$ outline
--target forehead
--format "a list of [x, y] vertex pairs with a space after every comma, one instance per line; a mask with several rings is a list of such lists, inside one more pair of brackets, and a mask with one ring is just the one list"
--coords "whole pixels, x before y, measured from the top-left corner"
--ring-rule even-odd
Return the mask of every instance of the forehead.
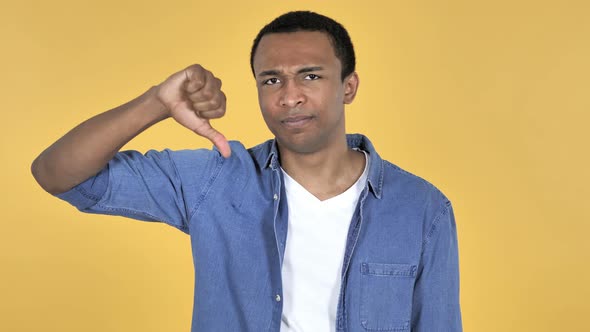
[[332, 44], [327, 34], [323, 32], [313, 31], [296, 31], [298, 32], [280, 33], [274, 33], [266, 35], [261, 39], [255, 54], [253, 63], [255, 72], [273, 69], [286, 69], [290, 67], [299, 67], [309, 65], [322, 65], [326, 66], [335, 65], [339, 65], [339, 61], [335, 54]]

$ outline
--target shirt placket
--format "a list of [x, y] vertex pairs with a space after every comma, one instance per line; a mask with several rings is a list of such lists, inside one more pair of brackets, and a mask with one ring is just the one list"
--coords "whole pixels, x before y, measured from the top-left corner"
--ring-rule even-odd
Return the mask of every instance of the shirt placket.
[[273, 224], [278, 258], [276, 267], [272, 272], [274, 275], [272, 288], [274, 292], [273, 299], [275, 306], [274, 306], [272, 322], [269, 330], [278, 332], [280, 329], [281, 318], [283, 305], [283, 299], [282, 284], [281, 269], [284, 256], [287, 233], [287, 216], [288, 214], [286, 202], [282, 197], [284, 197], [284, 189], [282, 185], [282, 175], [278, 166], [278, 162], [274, 158], [271, 162], [272, 168], [273, 186], [272, 190], [273, 210]]
[[368, 191], [368, 186], [366, 186], [361, 195], [350, 225], [348, 233], [344, 258], [341, 277], [341, 286], [336, 317], [336, 332], [343, 332], [347, 331], [346, 320], [347, 322], [347, 314], [345, 304], [349, 265], [359, 237], [363, 219], [363, 207]]

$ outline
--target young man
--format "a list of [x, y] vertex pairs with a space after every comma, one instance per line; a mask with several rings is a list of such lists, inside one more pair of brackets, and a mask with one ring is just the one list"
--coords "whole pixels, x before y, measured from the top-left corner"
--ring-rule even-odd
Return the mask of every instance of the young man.
[[[431, 184], [381, 159], [366, 136], [345, 134], [344, 105], [353, 102], [359, 83], [352, 44], [346, 30], [332, 19], [310, 12], [293, 12], [280, 16], [261, 30], [252, 47], [251, 60], [262, 114], [275, 139], [246, 150], [239, 142], [228, 142], [208, 121], [225, 115], [225, 99], [219, 79], [199, 65], [188, 66], [131, 102], [85, 121], [48, 148], [33, 162], [32, 171], [40, 186], [85, 212], [121, 215], [142, 220], [166, 222], [190, 235], [195, 268], [195, 287], [192, 331], [201, 331], [461, 331], [457, 239], [452, 207], [447, 198]], [[117, 152], [127, 142], [151, 125], [170, 117], [213, 142], [215, 150], [150, 151], [143, 155], [135, 151]]]

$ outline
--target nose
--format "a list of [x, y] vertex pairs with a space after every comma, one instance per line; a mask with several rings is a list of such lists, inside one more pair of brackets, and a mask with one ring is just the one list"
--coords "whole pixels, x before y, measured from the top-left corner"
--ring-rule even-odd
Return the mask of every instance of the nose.
[[287, 80], [287, 81], [282, 88], [280, 99], [280, 105], [283, 107], [294, 108], [304, 103], [306, 98], [303, 92], [300, 88], [295, 82], [291, 80]]

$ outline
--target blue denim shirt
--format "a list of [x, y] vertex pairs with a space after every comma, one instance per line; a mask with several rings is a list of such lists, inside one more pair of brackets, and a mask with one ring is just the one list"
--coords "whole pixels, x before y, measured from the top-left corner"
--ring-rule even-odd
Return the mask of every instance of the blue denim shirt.
[[[276, 144], [271, 140], [250, 149], [237, 142], [231, 142], [232, 156], [226, 160], [215, 150], [150, 151], [143, 155], [134, 151], [120, 152], [100, 173], [69, 191], [58, 196], [85, 212], [127, 216], [140, 220], [165, 222], [190, 235], [195, 269], [194, 300], [192, 331], [279, 331], [282, 309], [281, 267], [287, 235], [287, 206]], [[349, 146], [366, 151], [369, 156], [368, 182], [361, 195], [350, 225], [341, 273], [342, 283], [337, 311], [336, 331], [376, 331], [457, 332], [462, 330], [459, 296], [458, 248], [455, 222], [450, 201], [431, 184], [380, 158], [368, 139], [361, 135], [347, 135]]]

